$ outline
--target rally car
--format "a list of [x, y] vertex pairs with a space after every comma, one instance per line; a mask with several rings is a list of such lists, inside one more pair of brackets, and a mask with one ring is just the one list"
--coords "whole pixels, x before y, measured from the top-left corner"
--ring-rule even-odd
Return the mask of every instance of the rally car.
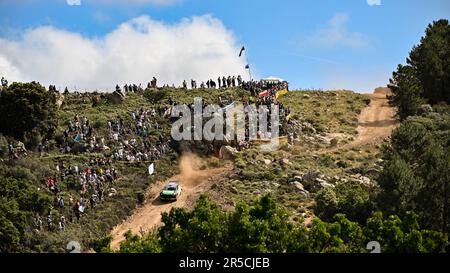
[[177, 182], [173, 181], [167, 184], [160, 193], [160, 199], [163, 201], [176, 201], [181, 194], [182, 188]]

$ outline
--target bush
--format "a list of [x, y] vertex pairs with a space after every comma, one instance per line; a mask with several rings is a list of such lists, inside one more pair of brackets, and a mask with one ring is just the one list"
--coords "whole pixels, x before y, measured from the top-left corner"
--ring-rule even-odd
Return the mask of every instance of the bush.
[[142, 205], [144, 203], [145, 199], [145, 193], [141, 191], [137, 193], [137, 196], [138, 204]]
[[150, 102], [155, 104], [160, 102], [161, 101], [166, 97], [166, 93], [165, 91], [160, 89], [156, 90], [152, 89], [146, 89], [144, 93], [144, 97]]
[[315, 211], [318, 216], [326, 220], [331, 220], [336, 213], [343, 213], [351, 220], [362, 222], [369, 216], [371, 210], [370, 197], [368, 193], [357, 183], [352, 181], [337, 184], [335, 188], [327, 188], [320, 190], [315, 199], [316, 203]]
[[6, 138], [1, 134], [0, 135], [0, 158], [7, 154], [7, 150], [8, 150], [7, 148], [8, 142]]
[[36, 150], [40, 143], [42, 143], [42, 137], [38, 129], [36, 128], [31, 131], [33, 132], [25, 132], [24, 137], [24, 143], [27, 149], [30, 150]]
[[211, 158], [211, 159], [210, 163], [212, 167], [219, 167], [220, 165], [220, 159], [215, 157]]
[[33, 130], [38, 130], [45, 137], [51, 137], [56, 130], [57, 124], [56, 114], [57, 110], [56, 101], [54, 93], [47, 91], [43, 86], [38, 83], [33, 82], [31, 83], [14, 83], [5, 90], [0, 93], [0, 132], [6, 135], [11, 136], [19, 140], [24, 140], [26, 132], [33, 133]]

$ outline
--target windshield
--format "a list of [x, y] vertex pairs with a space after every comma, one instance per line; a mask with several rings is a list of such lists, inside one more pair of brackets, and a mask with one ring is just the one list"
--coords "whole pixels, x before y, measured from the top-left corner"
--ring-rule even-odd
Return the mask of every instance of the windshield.
[[165, 190], [172, 191], [176, 191], [177, 189], [177, 187], [172, 185], [171, 186], [167, 186]]

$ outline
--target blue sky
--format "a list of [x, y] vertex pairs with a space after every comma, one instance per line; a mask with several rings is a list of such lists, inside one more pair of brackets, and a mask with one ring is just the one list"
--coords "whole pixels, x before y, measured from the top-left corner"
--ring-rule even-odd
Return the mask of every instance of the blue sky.
[[[161, 23], [168, 27], [178, 24], [184, 18], [207, 15], [221, 23], [228, 33], [232, 34], [230, 45], [233, 49], [237, 48], [236, 57], [241, 44], [246, 46], [252, 71], [256, 77], [279, 76], [289, 81], [292, 88], [348, 89], [369, 93], [376, 87], [386, 85], [392, 72], [399, 63], [403, 63], [411, 47], [418, 43], [427, 25], [434, 20], [450, 17], [450, 0], [381, 0], [381, 5], [369, 5], [366, 0], [320, 0], [314, 1], [292, 0], [279, 1], [263, 0], [121, 0], [81, 0], [81, 5], [68, 5], [65, 0], [40, 1], [36, 0], [0, 0], [0, 39], [0, 51], [5, 59], [2, 74], [14, 69], [19, 78], [42, 77], [34, 80], [46, 82], [51, 76], [43, 73], [25, 72], [26, 62], [20, 62], [9, 56], [15, 53], [21, 55], [20, 50], [6, 50], [7, 45], [23, 45], [23, 35], [28, 31], [44, 26], [51, 26], [55, 29], [78, 35], [92, 42], [102, 38], [117, 29], [119, 25], [146, 14], [152, 21]], [[156, 72], [169, 71], [160, 67], [150, 67]], [[229, 60], [230, 65], [235, 65], [237, 61]], [[170, 80], [179, 81], [178, 75]], [[194, 75], [207, 75], [205, 71]], [[180, 44], [173, 44], [166, 47], [176, 47]], [[83, 73], [74, 70], [73, 74]], [[35, 62], [37, 68], [42, 64]], [[188, 64], [185, 70], [191, 70]]]

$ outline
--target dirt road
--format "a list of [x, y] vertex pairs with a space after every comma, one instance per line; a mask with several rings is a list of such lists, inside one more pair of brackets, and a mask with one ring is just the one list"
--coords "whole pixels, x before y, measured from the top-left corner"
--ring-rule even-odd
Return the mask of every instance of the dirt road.
[[[199, 158], [193, 155], [184, 155], [180, 161], [180, 174], [172, 177], [166, 181], [161, 181], [153, 185], [148, 191], [144, 205], [136, 209], [130, 217], [114, 228], [111, 234], [113, 238], [111, 245], [112, 249], [119, 249], [120, 242], [124, 240], [123, 234], [129, 230], [131, 230], [133, 234], [137, 234], [142, 231], [147, 232], [153, 228], [161, 224], [161, 213], [168, 212], [175, 207], [192, 207], [200, 194], [210, 189], [212, 182], [220, 176], [224, 176], [224, 174], [232, 168], [228, 166], [220, 168], [204, 169], [200, 169], [201, 161]], [[182, 194], [176, 202], [168, 203], [159, 201], [159, 193], [168, 181], [178, 181], [182, 187]]]
[[342, 146], [331, 149], [328, 149], [322, 152], [331, 152], [342, 149], [349, 149], [375, 143], [390, 136], [393, 130], [399, 125], [399, 121], [395, 118], [396, 110], [394, 107], [389, 106], [387, 96], [392, 92], [387, 88], [378, 88], [370, 95], [371, 99], [369, 106], [363, 109], [359, 116], [357, 131], [358, 131], [358, 135], [355, 140]]

